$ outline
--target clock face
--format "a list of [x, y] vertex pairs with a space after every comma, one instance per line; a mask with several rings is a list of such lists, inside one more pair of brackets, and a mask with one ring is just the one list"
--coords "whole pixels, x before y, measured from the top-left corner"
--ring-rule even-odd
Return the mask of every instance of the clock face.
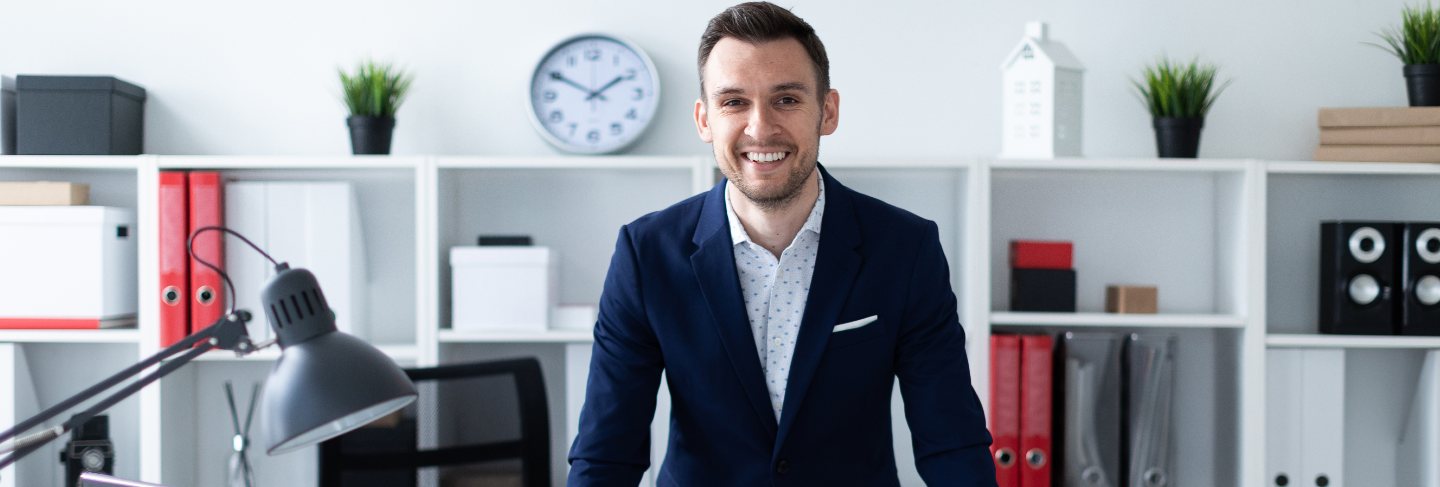
[[601, 154], [619, 151], [636, 141], [650, 124], [658, 106], [660, 89], [654, 65], [646, 54], [631, 43], [607, 35], [585, 34], [562, 41], [541, 59], [532, 75], [530, 86], [531, 117], [540, 133], [553, 145], [564, 151], [587, 154]]

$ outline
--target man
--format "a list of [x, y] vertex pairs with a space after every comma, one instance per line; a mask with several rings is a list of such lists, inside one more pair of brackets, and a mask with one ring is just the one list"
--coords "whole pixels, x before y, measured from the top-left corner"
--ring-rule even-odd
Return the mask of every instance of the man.
[[668, 451], [657, 480], [661, 486], [898, 485], [891, 434], [890, 400], [895, 377], [899, 377], [918, 470], [928, 485], [993, 486], [995, 481], [982, 409], [970, 382], [964, 338], [935, 224], [844, 187], [817, 164], [819, 139], [837, 128], [839, 95], [829, 87], [827, 54], [811, 27], [789, 11], [768, 3], [746, 3], [730, 8], [710, 21], [700, 45], [701, 98], [694, 104], [699, 137], [710, 144], [726, 180], [710, 190], [622, 227], [601, 298], [586, 399], [571, 454], [570, 486], [636, 485], [649, 464], [649, 431], [662, 372], [668, 380], [673, 407]]

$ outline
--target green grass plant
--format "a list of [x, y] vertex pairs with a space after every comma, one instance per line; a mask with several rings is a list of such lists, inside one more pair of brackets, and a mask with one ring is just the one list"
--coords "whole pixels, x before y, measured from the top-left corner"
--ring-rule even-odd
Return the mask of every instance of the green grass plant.
[[1161, 56], [1153, 65], [1144, 67], [1143, 80], [1131, 80], [1153, 117], [1202, 118], [1206, 115], [1216, 99], [1229, 83], [1216, 86], [1217, 67], [1212, 64], [1202, 64], [1197, 59], [1183, 64]]
[[372, 60], [360, 62], [352, 73], [340, 68], [339, 73], [345, 102], [351, 115], [389, 118], [393, 118], [408, 93], [412, 79], [408, 74], [388, 63], [378, 63]]
[[1428, 4], [1408, 6], [1402, 10], [1402, 22], [1398, 28], [1392, 27], [1378, 34], [1385, 42], [1384, 46], [1376, 45], [1390, 52], [1407, 65], [1440, 64], [1440, 9]]

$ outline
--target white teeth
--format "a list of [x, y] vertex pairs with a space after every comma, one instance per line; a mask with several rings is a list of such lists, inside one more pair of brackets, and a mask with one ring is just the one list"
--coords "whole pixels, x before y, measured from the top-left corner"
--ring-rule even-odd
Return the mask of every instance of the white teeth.
[[776, 161], [784, 158], [788, 154], [784, 152], [764, 153], [752, 152], [747, 152], [746, 154], [749, 159], [755, 162], [763, 163]]

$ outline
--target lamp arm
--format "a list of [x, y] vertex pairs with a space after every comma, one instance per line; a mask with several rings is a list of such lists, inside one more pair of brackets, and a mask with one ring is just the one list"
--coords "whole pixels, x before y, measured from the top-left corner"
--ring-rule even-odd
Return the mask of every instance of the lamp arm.
[[[67, 431], [72, 430], [91, 418], [212, 349], [233, 350], [243, 355], [254, 351], [246, 333], [245, 322], [250, 321], [250, 314], [244, 310], [229, 314], [202, 330], [186, 337], [180, 341], [22, 422], [0, 434], [0, 441], [6, 441], [103, 392], [138, 374], [157, 363], [162, 363], [156, 370], [147, 374], [66, 421], [62, 425], [25, 438], [11, 447], [15, 452], [0, 459], [0, 471]], [[170, 361], [164, 361], [182, 351], [186, 352]]]

